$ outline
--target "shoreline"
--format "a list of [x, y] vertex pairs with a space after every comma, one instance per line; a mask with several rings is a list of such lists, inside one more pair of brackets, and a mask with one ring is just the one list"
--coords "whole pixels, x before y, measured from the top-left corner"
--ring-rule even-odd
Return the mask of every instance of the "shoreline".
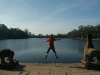
[[[85, 39], [83, 38], [76, 38], [74, 39], [81, 40], [86, 40], [86, 37]], [[100, 41], [99, 37], [98, 39], [91, 39], [95, 41]]]
[[100, 41], [100, 39], [93, 39], [91, 40]]

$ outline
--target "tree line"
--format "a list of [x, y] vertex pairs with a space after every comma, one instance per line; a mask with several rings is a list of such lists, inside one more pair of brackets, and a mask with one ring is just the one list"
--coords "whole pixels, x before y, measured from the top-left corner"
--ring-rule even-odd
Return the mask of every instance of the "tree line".
[[39, 34], [38, 35], [32, 34], [31, 33], [30, 38], [48, 38], [52, 35], [53, 35], [54, 38], [67, 38], [67, 34], [58, 33], [57, 35], [52, 34], [45, 34], [47, 35]]
[[89, 25], [85, 26], [81, 25], [77, 28], [79, 29], [74, 29], [71, 31], [65, 34], [59, 33], [57, 35], [51, 34], [49, 35], [49, 34], [44, 35], [42, 34], [35, 35], [33, 32], [33, 34], [30, 32], [29, 31], [27, 28], [23, 30], [22, 30], [18, 28], [9, 28], [5, 25], [4, 24], [0, 24], [0, 39], [16, 39], [31, 38], [46, 38], [50, 37], [50, 35], [52, 35], [56, 38], [86, 38], [86, 37], [88, 33], [92, 33], [92, 37], [95, 38], [100, 38], [100, 24], [95, 25], [97, 26]]
[[21, 29], [17, 28], [9, 28], [3, 24], [0, 24], [0, 39], [19, 39], [28, 38], [29, 36], [28, 31], [29, 33], [28, 29], [25, 29], [23, 32]]
[[90, 33], [92, 34], [92, 38], [99, 38], [100, 40], [100, 24], [95, 25], [97, 26], [89, 25], [85, 26], [81, 25], [77, 28], [79, 29], [74, 29], [71, 31], [67, 33], [67, 37], [70, 38], [86, 38], [87, 34]]
[[[24, 30], [22, 30], [18, 28], [9, 28], [5, 25], [4, 24], [0, 24], [0, 39], [18, 39], [31, 38], [47, 38], [51, 36], [48, 34], [45, 35], [41, 34], [35, 35], [33, 32], [33, 34], [30, 32], [29, 31], [27, 28]], [[63, 34], [59, 33], [61, 34], [58, 33], [57, 35], [50, 34], [57, 38], [67, 38], [67, 34]]]

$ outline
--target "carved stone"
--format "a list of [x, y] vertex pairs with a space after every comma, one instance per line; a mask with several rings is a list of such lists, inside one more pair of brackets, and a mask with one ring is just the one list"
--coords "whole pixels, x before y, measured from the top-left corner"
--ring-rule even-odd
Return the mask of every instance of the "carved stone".
[[14, 52], [9, 49], [4, 49], [0, 51], [0, 56], [2, 65], [3, 64], [5, 64], [5, 57], [8, 57], [9, 63], [9, 64], [13, 64], [14, 62], [13, 63]]
[[[14, 54], [14, 52], [9, 49], [2, 49], [4, 50], [0, 50], [0, 56], [1, 60], [0, 67], [1, 69], [6, 68], [11, 68], [12, 67], [16, 64], [18, 64], [18, 60], [13, 60]], [[5, 61], [5, 57], [8, 57], [7, 61], [6, 59]]]
[[[84, 56], [82, 61], [81, 59], [81, 63], [85, 65], [86, 68], [89, 68], [91, 65], [93, 69], [94, 66], [100, 66], [99, 62], [100, 60], [100, 50], [94, 49], [94, 46], [92, 42], [92, 34], [88, 34], [87, 37], [86, 43], [84, 47]], [[96, 57], [97, 58], [95, 62], [94, 63], [93, 57]]]

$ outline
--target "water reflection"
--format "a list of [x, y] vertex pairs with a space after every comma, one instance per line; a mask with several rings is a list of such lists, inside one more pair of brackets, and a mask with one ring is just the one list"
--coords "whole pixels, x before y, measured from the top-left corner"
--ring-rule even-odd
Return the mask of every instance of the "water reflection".
[[[49, 52], [48, 57], [47, 59], [43, 59], [44, 55], [45, 57], [45, 52], [46, 52], [48, 48], [48, 44], [43, 42], [43, 41], [47, 39], [45, 38], [32, 38], [28, 39], [21, 39], [11, 40], [13, 39], [9, 40], [0, 40], [0, 49], [8, 48], [14, 51], [15, 53], [15, 54], [14, 58], [19, 60], [19, 62], [26, 63], [76, 63], [83, 59], [83, 52], [84, 46], [86, 42], [85, 40], [79, 40], [67, 39], [63, 39], [59, 41], [56, 41], [55, 43], [55, 47], [57, 54], [59, 58], [60, 59], [56, 59], [56, 58], [53, 52], [52, 51], [52, 50]], [[100, 49], [99, 45], [100, 43], [100, 42], [96, 41], [93, 41], [94, 46], [95, 48]]]

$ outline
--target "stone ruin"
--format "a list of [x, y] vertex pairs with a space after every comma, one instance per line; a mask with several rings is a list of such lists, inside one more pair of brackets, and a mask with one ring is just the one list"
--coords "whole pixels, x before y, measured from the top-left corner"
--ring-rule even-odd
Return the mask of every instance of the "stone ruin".
[[[4, 50], [0, 50], [0, 59], [1, 57], [0, 69], [7, 69], [11, 68], [15, 65], [18, 64], [18, 60], [13, 60], [14, 55], [15, 53], [9, 49], [2, 49]], [[6, 61], [5, 58], [8, 57], [8, 59]]]
[[[100, 50], [95, 49], [93, 44], [92, 41], [92, 34], [88, 34], [87, 36], [86, 43], [84, 47], [84, 53], [83, 60], [81, 60], [81, 63], [85, 65], [86, 68], [90, 69], [96, 66], [100, 66]], [[93, 60], [93, 57], [96, 57], [96, 61]]]

